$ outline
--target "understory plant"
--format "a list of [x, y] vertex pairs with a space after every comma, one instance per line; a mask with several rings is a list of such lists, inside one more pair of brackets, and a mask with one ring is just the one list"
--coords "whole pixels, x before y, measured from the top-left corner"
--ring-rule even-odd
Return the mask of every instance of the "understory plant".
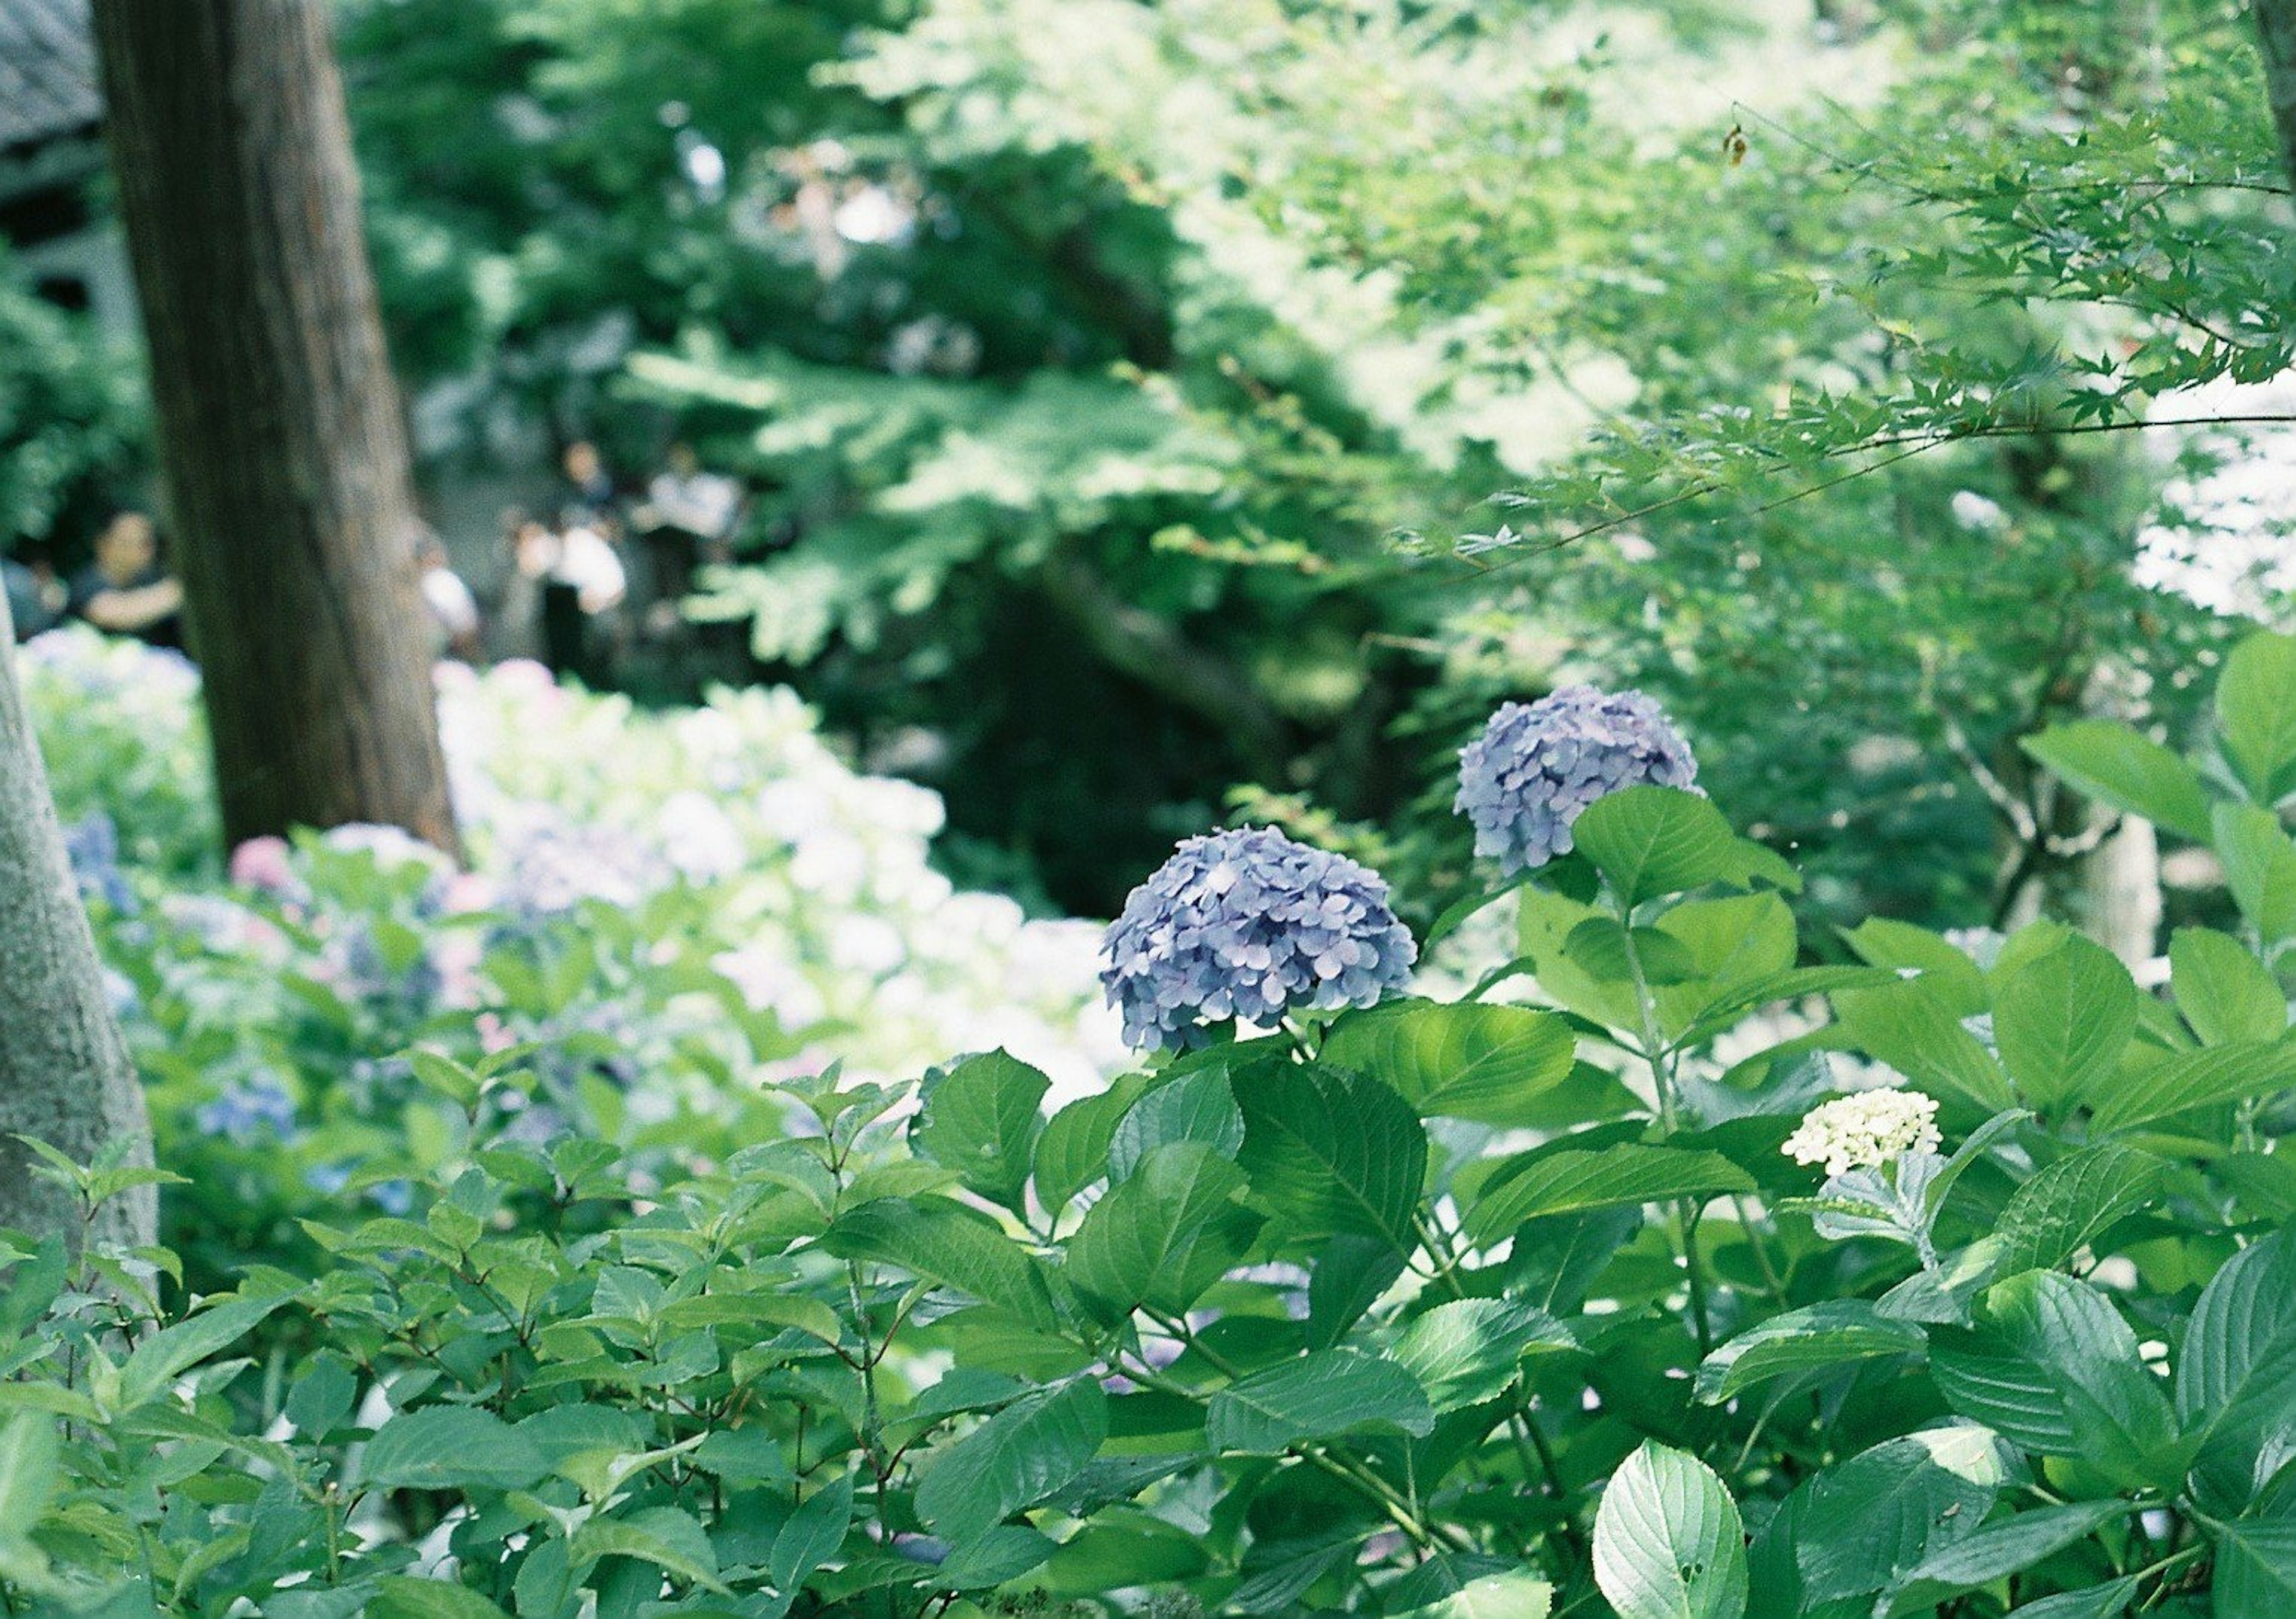
[[[591, 1136], [504, 1126], [501, 1096], [534, 1087], [537, 1051], [409, 1058], [449, 1122], [398, 1214], [308, 1222], [328, 1263], [308, 1280], [254, 1258], [234, 1288], [184, 1304], [166, 1253], [71, 1255], [60, 1239], [0, 1249], [0, 1590], [17, 1611], [617, 1619], [649, 1615], [1352, 1614], [1401, 1619], [1866, 1619], [2173, 1614], [2275, 1619], [2296, 1610], [2296, 1174], [2280, 1147], [2296, 1065], [2281, 969], [2296, 930], [2296, 851], [2276, 807], [2296, 783], [2296, 641], [2260, 635], [2228, 662], [2197, 761], [2130, 732], [2085, 725], [2038, 738], [2035, 751], [2087, 791], [2211, 850], [2241, 910], [2243, 933], [2179, 932], [2161, 992], [2062, 926], [1953, 938], [1874, 920], [1846, 935], [1856, 964], [1807, 966], [1787, 860], [1735, 834], [1654, 705], [1584, 691], [1503, 710], [1464, 761], [1459, 800], [1499, 881], [1414, 940], [1375, 872], [1263, 830], [1193, 839], [1139, 889], [1106, 938], [1103, 976], [1143, 1065], [1055, 1108], [1046, 1075], [1002, 1050], [962, 1058], [907, 1083], [783, 1075], [750, 1092], [779, 1127], [724, 1151], [662, 1161]], [[1422, 952], [1445, 969], [1497, 916], [1512, 943], [1446, 1001], [1409, 993]], [[137, 1172], [54, 1164], [93, 1200]]]

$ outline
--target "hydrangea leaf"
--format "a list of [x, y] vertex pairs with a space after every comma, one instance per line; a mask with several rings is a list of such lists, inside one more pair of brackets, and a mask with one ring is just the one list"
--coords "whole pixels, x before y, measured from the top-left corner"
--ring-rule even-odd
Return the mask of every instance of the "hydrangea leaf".
[[921, 1090], [921, 1109], [909, 1130], [912, 1147], [924, 1159], [957, 1172], [966, 1188], [994, 1203], [1017, 1208], [1023, 1196], [1042, 1123], [1037, 1111], [1051, 1083], [1040, 1071], [1000, 1050], [966, 1057], [927, 1079]]
[[2214, 1104], [2272, 1095], [2296, 1083], [2296, 1046], [2277, 1041], [2229, 1043], [2166, 1056], [2122, 1076], [2097, 1104], [2092, 1120], [2092, 1129], [2100, 1134], [2121, 1132]]
[[2073, 787], [2112, 807], [2149, 820], [2185, 838], [2205, 843], [2211, 835], [2207, 795], [2197, 772], [2185, 759], [2123, 724], [2087, 718], [2055, 726], [2022, 740], [2023, 749]]
[[1714, 1350], [1699, 1366], [1693, 1385], [1697, 1399], [1717, 1405], [1769, 1378], [1800, 1373], [1829, 1371], [1885, 1354], [1919, 1353], [1925, 1347], [1926, 1337], [1915, 1324], [1886, 1318], [1863, 1300], [1829, 1300], [1777, 1315], [1759, 1323]]
[[2169, 949], [2172, 985], [2177, 1009], [2202, 1043], [2213, 1045], [2236, 1042], [2276, 1040], [2286, 1032], [2289, 1021], [2289, 1002], [2271, 974], [2253, 953], [2230, 936], [2207, 928], [2185, 928], [2174, 932]]
[[2244, 639], [2227, 658], [2216, 693], [2218, 726], [2227, 759], [2257, 803], [2269, 807], [2296, 787], [2296, 637], [2259, 632]]
[[1004, 1518], [1036, 1503], [1075, 1479], [1098, 1451], [1108, 1435], [1107, 1397], [1096, 1380], [1080, 1378], [1010, 1405], [939, 1453], [922, 1472], [914, 1498], [919, 1517], [937, 1532], [957, 1542], [966, 1541]]
[[1438, 1415], [1496, 1397], [1513, 1381], [1525, 1358], [1536, 1353], [1576, 1349], [1577, 1340], [1567, 1326], [1536, 1307], [1510, 1300], [1470, 1298], [1441, 1304], [1414, 1319], [1393, 1345], [1392, 1355], [1418, 1378]]
[[1314, 1352], [1252, 1374], [1214, 1394], [1207, 1413], [1205, 1442], [1217, 1453], [1275, 1454], [1299, 1444], [1371, 1427], [1390, 1427], [1422, 1436], [1432, 1430], [1435, 1417], [1425, 1389], [1400, 1362], [1344, 1347]]
[[1202, 1143], [1185, 1141], [1156, 1148], [1125, 1178], [1095, 1205], [1068, 1247], [1066, 1275], [1078, 1291], [1117, 1320], [1142, 1304], [1166, 1314], [1183, 1314], [1219, 1278], [1246, 1257], [1265, 1218], [1245, 1205], [1246, 1179], [1233, 1163]]
[[1573, 827], [1578, 848], [1609, 880], [1621, 904], [1630, 907], [1659, 895], [1683, 893], [1717, 881], [1749, 888], [1757, 879], [1792, 891], [1800, 887], [1799, 874], [1776, 854], [1736, 836], [1719, 809], [1701, 795], [1674, 788], [1643, 786], [1612, 793], [1589, 806]]
[[2135, 1334], [2105, 1296], [2092, 1287], [2057, 1272], [2033, 1270], [1991, 1288], [1972, 1329], [1941, 1325], [1931, 1329], [1931, 1374], [1949, 1406], [2029, 1451], [2050, 1456], [2083, 1458], [2128, 1485], [2174, 1484], [2194, 1447], [2182, 1440], [2162, 1383], [2144, 1364]]
[[2109, 950], [2075, 936], [2011, 975], [1995, 995], [1993, 1027], [2002, 1062], [2029, 1103], [2042, 1110], [2079, 1104], [2111, 1078], [2136, 1028], [2139, 994], [2128, 969]]
[[2166, 1171], [2165, 1163], [2149, 1154], [2112, 1142], [2079, 1151], [2045, 1166], [2018, 1187], [1993, 1227], [2001, 1243], [1997, 1271], [2005, 1276], [2037, 1269], [2054, 1269], [2117, 1219], [2146, 1203]]
[[2296, 1237], [2284, 1231], [2238, 1252], [2217, 1271], [2196, 1303], [2176, 1368], [2175, 1401], [2179, 1418], [2202, 1437], [2193, 1477], [2214, 1511], [2236, 1512], [2246, 1508], [2256, 1484], [2257, 1462], [2296, 1416]]
[[1539, 1217], [1641, 1205], [1681, 1197], [1703, 1197], [1758, 1190], [1752, 1177], [1718, 1153], [1621, 1142], [1595, 1150], [1568, 1149], [1538, 1154], [1516, 1173], [1495, 1175], [1468, 1208], [1465, 1218], [1471, 1234], [1486, 1245], [1496, 1243], [1527, 1221]]
[[1595, 1582], [1620, 1619], [1742, 1619], [1749, 1594], [1743, 1530], [1737, 1507], [1718, 1476], [1693, 1457], [1646, 1439], [1615, 1473], [1603, 1491], [1594, 1529], [1593, 1555]]
[[1234, 1076], [1235, 1096], [1245, 1119], [1245, 1140], [1237, 1159], [1249, 1178], [1252, 1196], [1275, 1214], [1286, 1236], [1300, 1239], [1344, 1233], [1376, 1237], [1400, 1249], [1410, 1247], [1430, 1151], [1425, 1129], [1398, 1093], [1390, 1086], [1337, 1069], [1284, 1063], [1254, 1068]]
[[1514, 1006], [1473, 1002], [1439, 1003], [1414, 998], [1343, 1016], [1330, 1030], [1321, 1053], [1325, 1061], [1390, 1084], [1422, 1116], [1447, 1116], [1503, 1126], [1521, 1122], [1523, 1107], [1556, 1087], [1570, 1074], [1577, 1041], [1569, 1023], [1555, 1014]]

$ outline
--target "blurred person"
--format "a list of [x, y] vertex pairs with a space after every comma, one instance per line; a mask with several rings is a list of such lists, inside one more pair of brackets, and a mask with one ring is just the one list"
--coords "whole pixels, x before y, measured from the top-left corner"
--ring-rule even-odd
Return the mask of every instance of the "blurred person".
[[446, 549], [436, 536], [426, 534], [417, 548], [422, 593], [438, 634], [442, 654], [470, 662], [479, 658], [481, 642], [481, 615], [476, 598], [468, 585], [453, 568]]
[[55, 625], [61, 619], [68, 593], [53, 577], [53, 570], [42, 565], [28, 565], [13, 558], [0, 558], [0, 587], [4, 587], [8, 612], [16, 641], [27, 641]]
[[697, 565], [726, 560], [742, 502], [742, 486], [733, 478], [703, 472], [692, 446], [680, 441], [669, 448], [665, 469], [649, 482], [646, 501], [632, 513], [633, 526], [647, 553], [654, 585], [645, 607], [647, 633], [664, 635], [676, 627], [679, 602], [690, 591]]
[[496, 648], [503, 656], [535, 656], [554, 674], [572, 674], [593, 686], [600, 684], [617, 637], [611, 619], [627, 595], [627, 575], [613, 545], [580, 511], [570, 509], [555, 529], [522, 513], [506, 514], [512, 564], [504, 602], [504, 619], [521, 614], [523, 620]]
[[176, 648], [182, 646], [181, 613], [184, 596], [180, 580], [169, 575], [161, 563], [159, 534], [151, 519], [140, 511], [123, 511], [114, 515], [95, 538], [94, 561], [72, 578], [67, 601], [68, 612], [106, 632], [136, 636], [152, 644]]
[[585, 518], [594, 519], [610, 515], [617, 499], [618, 490], [594, 444], [584, 438], [568, 445], [561, 464], [570, 494], [569, 503]]

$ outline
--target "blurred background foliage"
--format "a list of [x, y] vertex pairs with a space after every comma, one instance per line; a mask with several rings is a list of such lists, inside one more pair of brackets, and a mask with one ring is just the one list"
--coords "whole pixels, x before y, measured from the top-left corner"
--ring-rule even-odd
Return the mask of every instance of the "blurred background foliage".
[[[2288, 357], [2288, 203], [2243, 9], [2229, 0], [1827, 0], [1731, 4], [1402, 0], [348, 0], [341, 38], [394, 356], [450, 461], [538, 430], [597, 439], [627, 474], [684, 438], [757, 491], [738, 563], [706, 579], [692, 658], [633, 680], [643, 696], [689, 698], [713, 679], [788, 681], [870, 765], [929, 781], [950, 805], [944, 857], [1045, 907], [1106, 914], [1176, 835], [1249, 814], [1351, 848], [1435, 903], [1473, 884], [1453, 820], [1407, 812], [1447, 793], [1455, 748], [1495, 702], [1582, 676], [1652, 690], [1684, 720], [1715, 794], [1806, 864], [1821, 912], [1964, 926], [2108, 904], [2118, 836], [2023, 760], [2016, 740], [2075, 714], [2113, 714], [2179, 739], [2234, 616], [2277, 614], [2268, 581], [2164, 590], [2147, 548], [2239, 522], [2193, 497], [2236, 437], [2119, 431], [2135, 421], [2276, 413], [2223, 390], [2269, 378]], [[135, 441], [102, 361], [30, 316], [36, 341], [0, 344], [0, 518], [40, 534], [71, 480], [102, 476]], [[26, 449], [20, 392], [70, 389], [85, 443]]]

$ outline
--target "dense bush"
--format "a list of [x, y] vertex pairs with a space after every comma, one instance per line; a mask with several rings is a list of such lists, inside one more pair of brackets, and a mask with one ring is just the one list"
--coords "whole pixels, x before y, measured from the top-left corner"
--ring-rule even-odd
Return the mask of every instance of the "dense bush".
[[411, 1044], [463, 1062], [540, 1042], [518, 1088], [497, 1092], [477, 1127], [547, 1136], [568, 1129], [632, 1149], [656, 1169], [774, 1130], [735, 1077], [810, 1074], [837, 1063], [856, 1078], [911, 1074], [949, 1050], [1002, 1044], [1051, 1069], [1070, 1092], [1095, 1084], [1119, 1056], [1113, 1021], [1092, 1005], [1092, 931], [1082, 924], [1030, 920], [1003, 896], [957, 893], [927, 862], [940, 806], [930, 792], [847, 770], [789, 694], [754, 690], [667, 717], [555, 687], [533, 666], [441, 670], [442, 725], [475, 871], [456, 875], [419, 844], [383, 829], [348, 828], [289, 846], [250, 846], [217, 871], [193, 672], [177, 658], [76, 630], [38, 638], [25, 658], [29, 695], [130, 1039], [149, 1085], [162, 1159], [191, 1182], [169, 1198], [170, 1236], [207, 1283], [243, 1255], [302, 1253], [296, 1221], [338, 1207], [347, 1182], [369, 1203], [402, 1201], [407, 1178], [465, 1151], [471, 1136], [403, 1055]]
[[[1398, 950], [1384, 884], [1363, 869], [1275, 838], [1195, 846], [1136, 895], [1105, 961], [1147, 1066], [1046, 1114], [1047, 1078], [1002, 1051], [961, 1059], [911, 1085], [783, 1075], [701, 1153], [520, 1127], [553, 1049], [410, 1059], [455, 1127], [405, 1179], [406, 1212], [312, 1222], [329, 1263], [308, 1282], [254, 1256], [234, 1288], [177, 1307], [165, 1255], [70, 1260], [61, 1244], [15, 1246], [0, 1329], [0, 1573], [12, 1603], [289, 1615], [1335, 1612], [1429, 1618], [1612, 1613], [1624, 1619], [2161, 1613], [2278, 1619], [2296, 1582], [2296, 1248], [2284, 1231], [2296, 1197], [2278, 1142], [2296, 1061], [2278, 966], [2296, 931], [2296, 848], [2273, 809], [2296, 782], [2296, 641], [2259, 637], [2229, 664], [2218, 692], [2218, 748], [2199, 769], [2133, 733], [2086, 724], [2035, 744], [2095, 789], [2213, 847], [2248, 931], [2177, 935], [2168, 995], [2146, 994], [2112, 955], [2056, 925], [1951, 940], [1898, 923], [1856, 929], [1857, 966], [1802, 967], [1787, 866], [1689, 789], [1636, 783], [1602, 739], [1503, 719], [1479, 757], [1478, 814], [1513, 748], [1519, 782], [1607, 787], [1488, 903], [1514, 909], [1515, 951], [1456, 1002], [1383, 994]], [[133, 1172], [73, 1170], [92, 1198]]]

